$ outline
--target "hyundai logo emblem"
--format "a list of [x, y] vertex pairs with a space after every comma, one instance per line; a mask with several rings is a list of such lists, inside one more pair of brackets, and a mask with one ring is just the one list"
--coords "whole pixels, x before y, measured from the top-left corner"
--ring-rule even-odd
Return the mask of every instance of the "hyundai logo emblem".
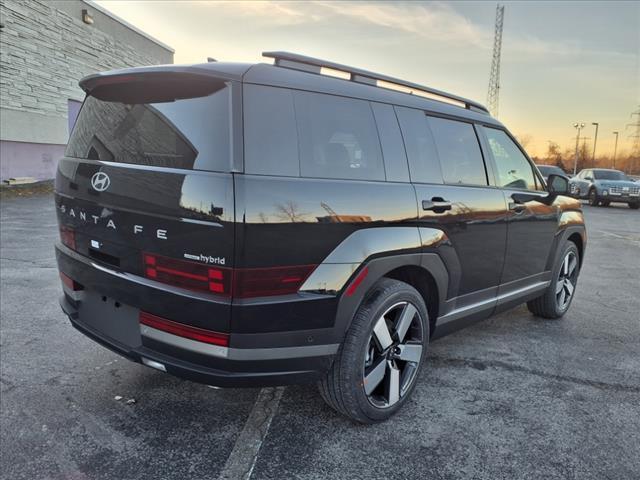
[[108, 175], [103, 172], [96, 172], [91, 179], [91, 184], [94, 189], [99, 192], [105, 191], [110, 185], [110, 179]]

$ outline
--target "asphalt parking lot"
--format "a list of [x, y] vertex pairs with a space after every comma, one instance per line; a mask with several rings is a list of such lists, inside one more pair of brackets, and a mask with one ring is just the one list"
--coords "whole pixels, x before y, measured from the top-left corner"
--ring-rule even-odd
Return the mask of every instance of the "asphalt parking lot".
[[184, 381], [127, 361], [85, 338], [72, 328], [56, 303], [61, 290], [52, 247], [57, 235], [52, 197], [44, 195], [3, 199], [1, 207], [1, 338], [0, 361], [1, 444], [0, 477], [8, 479], [209, 479], [242, 477], [256, 479], [320, 478], [539, 479], [638, 479], [640, 470], [640, 213], [623, 206], [584, 208], [588, 224], [589, 246], [576, 297], [568, 314], [560, 321], [539, 321], [521, 307], [434, 342], [414, 396], [400, 414], [387, 423], [370, 427], [358, 426], [338, 416], [324, 404], [313, 386], [299, 386], [273, 390], [245, 389], [218, 390]]

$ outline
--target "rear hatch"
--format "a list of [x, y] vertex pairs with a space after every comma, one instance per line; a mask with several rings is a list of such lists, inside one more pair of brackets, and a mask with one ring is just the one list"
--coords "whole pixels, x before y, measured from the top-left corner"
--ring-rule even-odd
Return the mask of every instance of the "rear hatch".
[[[69, 141], [65, 158], [60, 160], [56, 179], [55, 196], [62, 243], [98, 267], [94, 277], [84, 276], [85, 289], [106, 293], [137, 308], [184, 323], [220, 331], [229, 331], [231, 270], [234, 259], [233, 141], [233, 100], [237, 87], [234, 81], [209, 75], [163, 72], [93, 77], [83, 84], [88, 93]], [[110, 285], [104, 272], [126, 273]]]

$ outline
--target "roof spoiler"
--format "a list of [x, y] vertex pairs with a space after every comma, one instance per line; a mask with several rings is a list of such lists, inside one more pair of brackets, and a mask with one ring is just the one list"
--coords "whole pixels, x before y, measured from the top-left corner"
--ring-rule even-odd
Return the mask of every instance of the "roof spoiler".
[[161, 77], [168, 78], [174, 77], [175, 79], [179, 74], [182, 78], [195, 77], [206, 78], [218, 80], [241, 80], [244, 73], [248, 67], [242, 68], [238, 67], [237, 71], [223, 70], [224, 67], [218, 68], [216, 63], [209, 63], [201, 66], [181, 65], [165, 65], [142, 67], [137, 67], [114, 70], [89, 75], [83, 78], [79, 82], [79, 86], [87, 93], [100, 86], [121, 84], [152, 79]]

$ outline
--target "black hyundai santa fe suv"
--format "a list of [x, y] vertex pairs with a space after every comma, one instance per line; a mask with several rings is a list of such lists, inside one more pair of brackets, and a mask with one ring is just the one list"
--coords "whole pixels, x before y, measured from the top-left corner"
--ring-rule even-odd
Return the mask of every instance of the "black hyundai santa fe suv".
[[425, 360], [429, 340], [523, 303], [538, 317], [561, 318], [572, 302], [587, 241], [579, 201], [567, 197], [567, 178], [551, 174], [547, 184], [512, 135], [479, 104], [437, 90], [350, 67], [290, 53], [276, 52], [274, 65], [219, 63], [132, 68], [88, 76], [79, 83], [87, 95], [57, 173], [55, 199], [60, 230], [56, 252], [64, 293], [60, 303], [74, 327], [97, 342], [130, 359], [171, 374], [214, 386], [233, 387], [317, 382], [322, 396], [332, 408], [356, 421], [370, 424], [391, 417], [411, 395]]

